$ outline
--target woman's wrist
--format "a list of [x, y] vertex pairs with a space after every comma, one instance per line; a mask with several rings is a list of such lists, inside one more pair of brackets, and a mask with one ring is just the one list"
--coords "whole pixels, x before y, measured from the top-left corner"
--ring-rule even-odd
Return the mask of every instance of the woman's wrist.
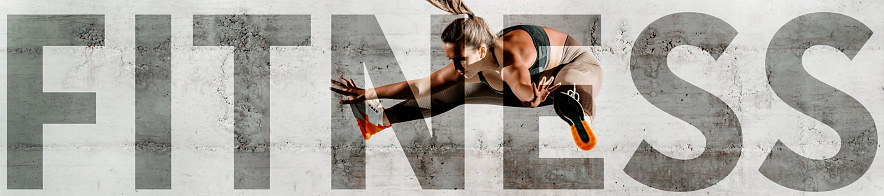
[[531, 99], [527, 101], [523, 101], [523, 105], [533, 108], [540, 104], [537, 103], [537, 96], [532, 96], [532, 99]]
[[365, 89], [365, 99], [367, 100], [371, 100], [378, 99], [376, 90], [373, 88], [367, 88], [369, 89]]

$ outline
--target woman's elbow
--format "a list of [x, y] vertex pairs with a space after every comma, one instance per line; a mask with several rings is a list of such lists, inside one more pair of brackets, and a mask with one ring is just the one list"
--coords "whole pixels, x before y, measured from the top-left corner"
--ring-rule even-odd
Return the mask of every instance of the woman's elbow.
[[539, 105], [533, 104], [533, 102], [529, 101], [524, 101], [522, 102], [523, 106], [525, 106], [531, 108], [535, 108]]

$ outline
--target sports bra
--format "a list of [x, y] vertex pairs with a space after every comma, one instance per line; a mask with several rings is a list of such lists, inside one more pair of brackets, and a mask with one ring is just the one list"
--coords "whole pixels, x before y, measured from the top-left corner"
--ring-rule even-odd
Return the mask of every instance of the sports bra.
[[[537, 56], [534, 64], [529, 69], [529, 74], [530, 72], [532, 82], [538, 82], [541, 74], [546, 68], [548, 64], [550, 56], [550, 45], [548, 36], [542, 27], [534, 25], [517, 25], [504, 29], [498, 33], [498, 37], [502, 36], [512, 31], [521, 29], [527, 32], [531, 37], [537, 52]], [[478, 74], [480, 81], [499, 94], [513, 94], [506, 83], [504, 82], [503, 91], [499, 91], [493, 88], [486, 80], [481, 71]], [[492, 53], [494, 60], [496, 57], [492, 47]]]

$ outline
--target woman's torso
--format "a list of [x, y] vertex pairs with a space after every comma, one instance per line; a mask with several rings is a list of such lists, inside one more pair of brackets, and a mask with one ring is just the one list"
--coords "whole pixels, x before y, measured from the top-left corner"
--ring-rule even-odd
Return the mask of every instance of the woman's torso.
[[[525, 25], [519, 25], [504, 29], [498, 39], [491, 48], [492, 55], [490, 55], [496, 62], [506, 62], [506, 58], [529, 58], [534, 60], [524, 61], [528, 65], [509, 65], [512, 66], [528, 66], [529, 71], [532, 76], [532, 82], [539, 82], [536, 81], [543, 72], [557, 68], [562, 63], [563, 55], [563, 47], [568, 35], [554, 29], [544, 27]], [[502, 79], [500, 72], [503, 67], [502, 63], [498, 63], [498, 68], [494, 71], [482, 71], [472, 80], [467, 81], [484, 83], [499, 93], [510, 93], [509, 89]], [[503, 53], [504, 45], [507, 47], [520, 47], [518, 48], [508, 48], [508, 50], [514, 57], [504, 57]]]

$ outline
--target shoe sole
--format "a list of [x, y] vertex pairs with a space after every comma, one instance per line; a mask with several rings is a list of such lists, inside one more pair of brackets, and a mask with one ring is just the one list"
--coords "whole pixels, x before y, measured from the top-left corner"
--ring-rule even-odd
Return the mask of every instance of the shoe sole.
[[554, 105], [556, 113], [571, 126], [572, 135], [578, 148], [585, 151], [593, 149], [597, 143], [596, 138], [591, 127], [588, 122], [583, 119], [583, 109], [580, 103], [564, 93], [556, 94], [556, 99]]

